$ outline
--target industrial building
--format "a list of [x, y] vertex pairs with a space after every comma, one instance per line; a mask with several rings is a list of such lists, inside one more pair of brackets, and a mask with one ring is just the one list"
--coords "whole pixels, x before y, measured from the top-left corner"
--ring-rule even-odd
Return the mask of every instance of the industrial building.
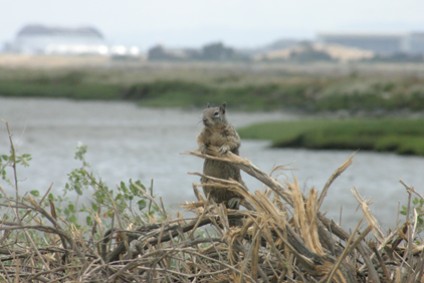
[[389, 34], [347, 33], [322, 33], [317, 35], [317, 40], [322, 43], [331, 44], [335, 44], [357, 48], [371, 51], [379, 55], [391, 55], [401, 53], [413, 55], [417, 55], [424, 54], [424, 33], [411, 33]]

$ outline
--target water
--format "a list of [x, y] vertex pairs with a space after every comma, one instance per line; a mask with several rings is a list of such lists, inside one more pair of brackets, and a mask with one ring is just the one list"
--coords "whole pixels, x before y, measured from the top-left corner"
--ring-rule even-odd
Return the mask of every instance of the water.
[[[195, 138], [201, 127], [199, 110], [170, 110], [141, 108], [131, 103], [117, 102], [81, 102], [58, 99], [18, 99], [0, 98], [0, 119], [8, 122], [12, 129], [14, 142], [18, 152], [32, 154], [31, 167], [19, 169], [20, 186], [22, 190], [38, 189], [42, 192], [51, 186], [53, 191], [61, 194], [69, 172], [80, 165], [73, 157], [77, 144], [82, 143], [88, 146], [87, 160], [92, 166], [96, 174], [112, 187], [122, 180], [139, 179], [147, 186], [153, 179], [155, 192], [163, 198], [165, 205], [173, 211], [186, 201], [193, 200], [192, 183], [197, 182], [199, 178], [186, 173], [202, 171], [202, 160], [181, 153], [196, 149]], [[351, 192], [351, 188], [357, 188], [360, 193], [371, 202], [371, 209], [384, 228], [393, 227], [398, 220], [398, 210], [401, 204], [406, 204], [407, 195], [399, 180], [415, 187], [417, 191], [422, 192], [424, 159], [419, 157], [406, 157], [389, 154], [382, 154], [367, 152], [358, 152], [355, 156], [353, 165], [334, 182], [324, 203], [323, 208], [327, 215], [337, 221], [340, 217], [344, 226], [353, 227], [362, 215], [357, 210], [358, 204]], [[270, 149], [265, 141], [242, 141], [241, 155], [245, 156], [265, 172], [271, 172], [275, 165], [284, 165], [287, 169], [278, 172], [280, 182], [292, 181], [295, 176], [306, 193], [313, 186], [320, 190], [335, 169], [345, 161], [352, 152], [346, 151], [316, 151], [297, 149]], [[296, 119], [296, 116], [282, 113], [233, 113], [229, 105], [229, 119], [237, 127], [260, 121], [283, 119]], [[10, 150], [4, 123], [0, 127], [0, 153], [6, 153]], [[264, 189], [262, 185], [248, 176], [243, 175], [250, 190]]]

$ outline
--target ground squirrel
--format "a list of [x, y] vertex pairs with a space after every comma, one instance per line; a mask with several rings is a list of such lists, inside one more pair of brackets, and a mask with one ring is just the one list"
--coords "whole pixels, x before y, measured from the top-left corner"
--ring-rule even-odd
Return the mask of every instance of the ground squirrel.
[[[235, 154], [239, 155], [240, 138], [233, 126], [226, 121], [226, 103], [218, 107], [208, 107], [203, 110], [203, 120], [204, 128], [196, 139], [199, 146], [199, 150], [203, 153], [210, 153], [210, 147], [214, 147], [218, 148], [220, 154], [224, 154], [230, 151]], [[239, 169], [228, 163], [209, 159], [205, 159], [203, 169], [203, 175], [224, 179], [232, 179], [242, 183], [243, 185]], [[227, 208], [238, 209], [242, 197], [238, 194], [224, 188], [217, 188], [209, 186], [203, 186], [204, 192], [207, 197], [214, 200], [217, 203], [224, 203]], [[201, 182], [206, 185], [209, 181], [207, 177], [202, 177]]]

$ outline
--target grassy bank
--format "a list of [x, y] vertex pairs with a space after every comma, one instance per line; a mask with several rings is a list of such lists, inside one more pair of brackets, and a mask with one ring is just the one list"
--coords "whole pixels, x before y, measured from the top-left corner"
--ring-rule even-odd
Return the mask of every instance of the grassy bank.
[[370, 150], [384, 152], [394, 152], [400, 154], [417, 155], [424, 156], [424, 132], [423, 121], [419, 119], [396, 119], [359, 119], [337, 120], [307, 120], [287, 122], [273, 122], [257, 124], [240, 129], [239, 132], [243, 138], [271, 140], [274, 147], [293, 147], [315, 149], [338, 149], [361, 150]]
[[399, 65], [366, 65], [350, 66], [334, 64], [324, 65], [306, 65], [240, 64], [236, 65], [226, 64], [146, 64], [132, 66], [113, 66], [109, 68], [101, 67], [45, 69], [15, 68], [0, 68], [0, 95], [11, 97], [21, 96], [30, 97], [62, 97], [76, 99], [130, 100], [145, 106], [166, 107], [200, 107], [210, 103], [221, 103], [225, 100], [233, 109], [248, 110], [290, 110], [305, 111], [313, 113], [331, 111], [346, 110], [352, 113], [396, 112], [400, 110], [417, 111], [424, 111], [424, 79], [421, 75], [424, 69], [418, 65], [407, 66]]

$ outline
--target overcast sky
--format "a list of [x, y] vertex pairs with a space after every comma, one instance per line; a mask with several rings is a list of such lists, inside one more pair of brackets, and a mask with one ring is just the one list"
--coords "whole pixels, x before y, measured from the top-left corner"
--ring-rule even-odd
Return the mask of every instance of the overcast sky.
[[178, 47], [187, 46], [197, 47], [215, 41], [222, 41], [229, 45], [237, 47], [251, 47], [260, 46], [282, 38], [312, 38], [319, 32], [357, 31], [362, 32], [385, 32], [389, 33], [413, 31], [424, 31], [424, 0], [252, 0], [78, 0], [0, 0], [0, 43], [13, 40], [16, 33], [26, 24], [35, 23], [50, 25], [75, 27], [90, 25], [98, 28], [111, 43], [134, 44], [146, 49], [156, 44]]

